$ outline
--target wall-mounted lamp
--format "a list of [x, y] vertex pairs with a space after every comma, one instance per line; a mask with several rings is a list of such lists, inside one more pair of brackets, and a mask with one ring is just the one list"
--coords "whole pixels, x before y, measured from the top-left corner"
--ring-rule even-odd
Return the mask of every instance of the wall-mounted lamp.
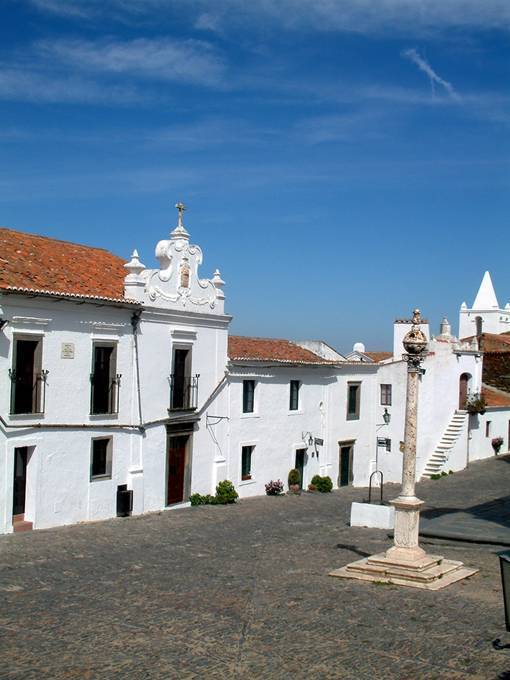
[[387, 425], [389, 424], [391, 419], [391, 415], [388, 411], [387, 408], [384, 409], [383, 418], [385, 425]]
[[302, 439], [305, 444], [310, 447], [314, 444], [314, 439], [311, 433], [309, 432], [303, 433], [302, 431]]
[[6, 319], [0, 318], [0, 331], [4, 329], [3, 328], [10, 322]]

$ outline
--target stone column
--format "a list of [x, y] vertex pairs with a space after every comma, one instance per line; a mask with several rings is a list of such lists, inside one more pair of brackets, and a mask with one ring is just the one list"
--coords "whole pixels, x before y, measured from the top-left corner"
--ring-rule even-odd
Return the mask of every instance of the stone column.
[[425, 551], [419, 547], [419, 513], [423, 502], [415, 496], [416, 472], [417, 412], [418, 400], [419, 378], [421, 371], [421, 363], [427, 352], [427, 345], [426, 340], [419, 328], [420, 318], [419, 311], [415, 310], [412, 329], [404, 339], [404, 346], [408, 353], [403, 356], [407, 363], [407, 382], [404, 445], [402, 483], [402, 488], [399, 497], [390, 502], [395, 508], [394, 546], [387, 551], [387, 558], [408, 562], [414, 562], [425, 556]]

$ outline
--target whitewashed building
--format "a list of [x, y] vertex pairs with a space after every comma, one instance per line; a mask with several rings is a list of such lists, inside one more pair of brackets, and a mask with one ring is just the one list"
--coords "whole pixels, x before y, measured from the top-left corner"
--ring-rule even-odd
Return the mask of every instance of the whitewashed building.
[[[135, 250], [129, 262], [102, 250], [0, 228], [0, 533], [109, 518], [130, 507], [133, 515], [186, 504], [191, 493], [211, 494], [220, 480], [231, 479], [242, 498], [262, 494], [267, 481], [281, 479], [285, 484], [290, 468], [299, 468], [305, 489], [315, 474], [331, 476], [334, 486], [367, 484], [375, 469], [382, 471], [385, 481], [399, 481], [401, 473], [406, 371], [401, 342], [410, 322], [404, 319], [395, 323], [393, 352], [368, 353], [360, 342], [346, 357], [322, 342], [228, 337], [230, 318], [225, 312], [224, 283], [218, 270], [209, 278], [199, 278], [202, 251], [191, 243], [182, 220], [183, 205], [178, 204], [178, 226], [156, 246], [157, 268], [145, 268]], [[482, 355], [476, 341], [458, 342], [445, 321], [438, 337], [431, 340], [421, 385], [418, 433], [418, 474], [461, 469], [472, 459], [494, 453], [475, 442], [474, 421], [463, 409], [467, 393], [482, 391]], [[508, 406], [499, 407], [502, 419], [508, 415]]]

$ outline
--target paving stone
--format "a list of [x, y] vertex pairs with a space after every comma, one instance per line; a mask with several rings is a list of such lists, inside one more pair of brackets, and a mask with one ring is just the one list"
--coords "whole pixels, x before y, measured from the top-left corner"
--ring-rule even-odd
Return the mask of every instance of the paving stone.
[[[299, 497], [249, 499], [230, 507], [200, 507], [145, 516], [0, 537], [0, 677], [18, 680], [124, 678], [158, 679], [301, 678], [447, 678], [497, 678], [510, 671], [510, 650], [495, 651], [490, 643], [498, 636], [506, 640], [498, 561], [494, 547], [462, 544], [430, 545], [427, 550], [481, 569], [477, 576], [437, 592], [329, 578], [328, 572], [366, 555], [379, 553], [391, 544], [386, 531], [348, 527], [350, 502], [363, 499], [367, 491], [348, 488], [328, 494], [303, 494]], [[493, 502], [493, 514], [510, 487], [510, 464], [493, 460], [475, 465], [465, 472], [419, 485], [418, 493], [438, 518], [443, 509], [470, 514], [470, 507]], [[397, 496], [398, 486], [387, 488], [387, 497]]]

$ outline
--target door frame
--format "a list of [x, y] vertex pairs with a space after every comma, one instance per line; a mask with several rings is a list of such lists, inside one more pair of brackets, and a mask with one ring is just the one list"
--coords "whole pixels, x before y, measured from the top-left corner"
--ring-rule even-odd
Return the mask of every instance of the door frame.
[[10, 493], [4, 495], [5, 500], [0, 509], [0, 525], [2, 521], [2, 513], [4, 513], [6, 529], [9, 532], [9, 524], [12, 528], [12, 523], [14, 499], [14, 479], [15, 449], [20, 448], [28, 448], [25, 490], [25, 520], [33, 522], [35, 528], [36, 522], [37, 501], [38, 493], [38, 486], [40, 458], [38, 452], [40, 441], [37, 439], [32, 439], [15, 441], [9, 447], [8, 464], [6, 467], [6, 473], [11, 481]]
[[353, 482], [353, 462], [354, 448], [356, 440], [353, 439], [349, 440], [343, 440], [338, 441], [338, 467], [337, 484], [338, 488], [341, 488], [341, 464], [342, 448], [350, 448], [349, 457], [349, 469], [348, 482], [347, 486], [351, 486]]
[[301, 476], [301, 490], [306, 489], [308, 484], [305, 485], [305, 476], [307, 468], [307, 462], [308, 454], [307, 447], [302, 443], [294, 447], [294, 456], [293, 465], [295, 465], [298, 451], [304, 451], [303, 460], [303, 468]]
[[[164, 480], [164, 507], [172, 507], [188, 502], [191, 491], [192, 458], [193, 444], [194, 422], [187, 422], [176, 424], [167, 424], [166, 428], [165, 449], [165, 462], [164, 467], [165, 471]], [[170, 444], [170, 439], [176, 437], [187, 436], [188, 438], [185, 447], [185, 457], [183, 483], [183, 500], [176, 503], [168, 504], [168, 487]]]

